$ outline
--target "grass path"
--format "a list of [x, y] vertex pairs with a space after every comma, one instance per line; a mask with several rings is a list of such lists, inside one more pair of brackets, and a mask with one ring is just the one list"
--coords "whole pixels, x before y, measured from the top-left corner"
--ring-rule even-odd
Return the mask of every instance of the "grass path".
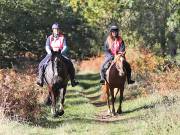
[[[138, 96], [140, 97], [132, 99], [126, 98], [132, 96], [129, 94], [133, 93], [133, 89], [131, 93], [128, 88], [125, 92], [125, 100], [122, 105], [123, 113], [124, 114], [112, 117], [107, 116], [106, 113], [107, 108], [106, 104], [99, 101], [100, 92], [99, 78], [99, 74], [93, 73], [79, 73], [78, 78], [80, 81], [80, 85], [74, 88], [69, 86], [67, 91], [65, 103], [65, 114], [60, 118], [55, 119], [51, 118], [50, 111], [49, 107], [45, 107], [47, 114], [45, 119], [41, 121], [39, 125], [35, 126], [33, 125], [23, 124], [6, 120], [0, 120], [1, 127], [0, 130], [0, 135], [65, 135], [117, 135], [138, 135], [161, 134], [163, 135], [168, 134], [175, 135], [179, 132], [180, 134], [180, 98], [177, 96], [171, 95], [168, 97], [162, 97], [156, 94], [151, 95], [144, 97]], [[116, 109], [118, 104], [116, 102]]]

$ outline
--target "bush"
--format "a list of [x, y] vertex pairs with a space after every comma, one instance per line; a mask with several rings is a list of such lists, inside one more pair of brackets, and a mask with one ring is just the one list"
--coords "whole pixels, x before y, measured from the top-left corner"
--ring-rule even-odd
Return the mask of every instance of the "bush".
[[43, 113], [39, 103], [38, 105], [38, 97], [39, 93], [36, 91], [35, 90], [33, 84], [32, 86], [33, 79], [34, 78], [27, 75], [26, 76], [22, 74], [22, 75], [17, 74], [15, 71], [11, 70], [0, 70], [0, 107], [2, 112], [4, 116], [9, 118], [12, 119], [23, 121], [29, 121], [33, 122], [37, 120]]

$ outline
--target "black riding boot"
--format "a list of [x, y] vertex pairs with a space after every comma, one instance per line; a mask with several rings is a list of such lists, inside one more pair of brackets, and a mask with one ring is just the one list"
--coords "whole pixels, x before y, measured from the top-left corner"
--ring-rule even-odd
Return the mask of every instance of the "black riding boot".
[[101, 67], [100, 75], [101, 77], [100, 84], [103, 85], [105, 84], [106, 72], [110, 66], [112, 61], [112, 58], [108, 58], [110, 59], [105, 60], [105, 62]]
[[75, 80], [75, 70], [71, 70], [70, 72], [69, 70], [69, 74], [71, 82], [72, 87], [73, 87], [79, 84], [79, 82]]
[[127, 78], [128, 84], [132, 84], [136, 82], [133, 80], [131, 80], [131, 72], [128, 73], [127, 71]]
[[105, 84], [105, 69], [101, 69], [100, 74], [101, 77], [100, 84], [103, 85]]
[[43, 87], [43, 77], [44, 71], [43, 67], [41, 68], [39, 68], [39, 74], [37, 80], [37, 84], [42, 87]]
[[132, 84], [136, 82], [132, 80], [131, 79], [131, 69], [130, 65], [126, 60], [124, 63], [127, 74], [127, 78], [128, 84]]

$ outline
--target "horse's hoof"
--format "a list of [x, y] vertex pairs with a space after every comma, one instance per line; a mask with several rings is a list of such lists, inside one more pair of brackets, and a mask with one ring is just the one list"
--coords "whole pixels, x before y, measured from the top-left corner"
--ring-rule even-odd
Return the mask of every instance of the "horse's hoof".
[[58, 116], [62, 116], [64, 114], [64, 110], [60, 110], [62, 111], [58, 111], [57, 114]]
[[117, 113], [119, 114], [123, 114], [122, 113], [121, 109], [120, 112], [118, 109]]
[[114, 114], [112, 111], [111, 116], [115, 116], [116, 115], [115, 111]]
[[57, 118], [58, 116], [58, 114], [56, 112], [54, 115], [53, 113], [53, 118]]
[[109, 111], [108, 109], [107, 114], [110, 115], [111, 113], [110, 109]]
[[112, 113], [111, 116], [115, 116], [115, 113]]

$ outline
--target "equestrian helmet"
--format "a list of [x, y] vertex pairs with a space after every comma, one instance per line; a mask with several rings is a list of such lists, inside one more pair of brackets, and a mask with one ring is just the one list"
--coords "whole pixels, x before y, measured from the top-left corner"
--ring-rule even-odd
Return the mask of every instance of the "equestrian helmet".
[[52, 26], [52, 29], [59, 29], [59, 24], [58, 23], [54, 23]]
[[115, 31], [119, 31], [119, 30], [118, 26], [114, 25], [113, 24], [110, 28], [110, 32]]

